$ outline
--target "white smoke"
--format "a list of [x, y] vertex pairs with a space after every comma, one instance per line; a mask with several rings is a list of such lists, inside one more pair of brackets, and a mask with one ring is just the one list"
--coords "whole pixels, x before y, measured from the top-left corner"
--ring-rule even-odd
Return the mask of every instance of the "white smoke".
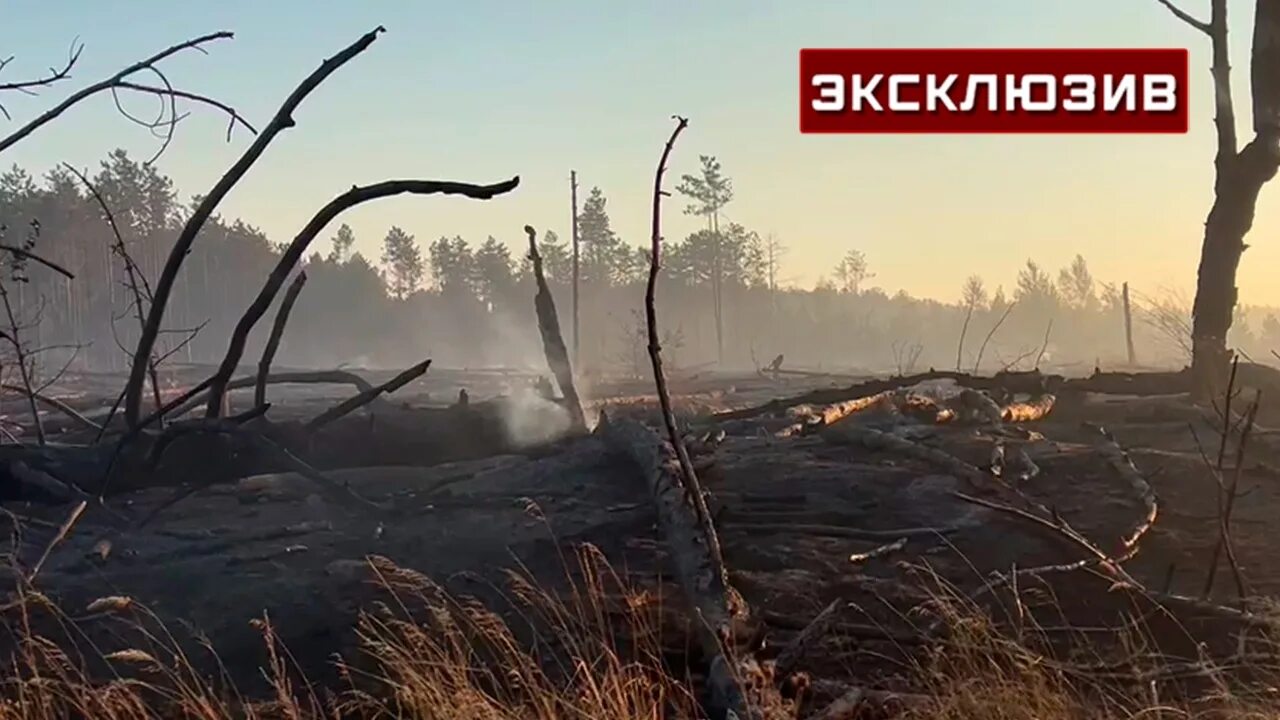
[[510, 441], [517, 447], [525, 447], [550, 442], [565, 436], [569, 432], [571, 425], [569, 415], [561, 406], [542, 397], [530, 389], [515, 389], [508, 397], [503, 399], [503, 409], [502, 418]]

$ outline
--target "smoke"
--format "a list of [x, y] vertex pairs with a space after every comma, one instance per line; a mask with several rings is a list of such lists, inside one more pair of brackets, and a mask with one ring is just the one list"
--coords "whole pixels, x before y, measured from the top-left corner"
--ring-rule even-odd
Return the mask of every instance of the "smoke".
[[520, 448], [550, 442], [565, 436], [571, 428], [570, 416], [561, 406], [542, 397], [530, 389], [518, 389], [503, 400], [502, 420], [511, 443]]

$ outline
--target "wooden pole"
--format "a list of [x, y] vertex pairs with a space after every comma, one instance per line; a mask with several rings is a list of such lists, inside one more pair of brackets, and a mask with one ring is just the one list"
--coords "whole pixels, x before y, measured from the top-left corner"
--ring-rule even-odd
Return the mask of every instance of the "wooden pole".
[[572, 243], [572, 366], [580, 368], [580, 358], [579, 354], [580, 342], [579, 307], [579, 238], [576, 171], [571, 171], [571, 193], [572, 215], [571, 235]]
[[1130, 296], [1128, 282], [1122, 284], [1122, 295], [1127, 358], [1128, 365], [1132, 367], [1136, 364], [1135, 352], [1132, 333], [1132, 322]]

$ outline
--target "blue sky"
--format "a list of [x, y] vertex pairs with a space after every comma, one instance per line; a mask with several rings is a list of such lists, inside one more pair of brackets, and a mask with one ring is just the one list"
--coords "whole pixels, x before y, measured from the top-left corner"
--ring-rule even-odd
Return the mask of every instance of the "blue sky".
[[[350, 185], [401, 176], [491, 182], [519, 173], [524, 181], [516, 194], [489, 203], [409, 197], [365, 205], [344, 218], [356, 229], [359, 249], [373, 257], [388, 226], [399, 225], [423, 242], [455, 233], [478, 242], [490, 234], [516, 245], [524, 223], [567, 233], [569, 171], [576, 168], [584, 188], [602, 187], [618, 232], [632, 244], [645, 241], [653, 166], [674, 112], [692, 120], [672, 162], [675, 173], [693, 171], [700, 153], [718, 155], [738, 192], [725, 215], [761, 232], [776, 232], [790, 247], [784, 274], [811, 284], [853, 246], [865, 252], [883, 288], [952, 299], [970, 272], [1007, 287], [1028, 256], [1056, 269], [1081, 252], [1101, 279], [1130, 281], [1148, 293], [1192, 283], [1202, 222], [1211, 196], [1207, 41], [1151, 0], [841, 0], [589, 2], [576, 0], [439, 2], [406, 0], [218, 2], [0, 0], [0, 54], [18, 57], [4, 72], [29, 74], [61, 61], [73, 37], [87, 44], [73, 83], [89, 82], [163, 47], [211, 30], [233, 30], [237, 37], [164, 65], [177, 85], [225, 99], [258, 125], [317, 63], [380, 23], [389, 32], [316, 91], [295, 115], [299, 125], [281, 136], [221, 208], [284, 241], [301, 227], [315, 209]], [[796, 52], [805, 46], [1170, 46], [1192, 48], [1192, 133], [1170, 137], [804, 137], [797, 130]], [[86, 168], [119, 145], [145, 159], [157, 147], [150, 135], [117, 116], [109, 98], [101, 96], [8, 152], [1, 162], [43, 171], [64, 160]], [[249, 141], [243, 132], [226, 144], [223, 118], [197, 108], [160, 164], [185, 196], [206, 191]], [[1266, 191], [1240, 281], [1244, 301], [1280, 303], [1268, 269], [1280, 261], [1280, 200]], [[1247, 49], [1252, 3], [1232, 0], [1237, 93], [1247, 124]], [[16, 98], [7, 105], [20, 121], [73, 87], [66, 84], [37, 98]], [[680, 236], [699, 226], [673, 203], [667, 214], [667, 235]], [[1185, 0], [1188, 11], [1207, 13], [1207, 0]]]

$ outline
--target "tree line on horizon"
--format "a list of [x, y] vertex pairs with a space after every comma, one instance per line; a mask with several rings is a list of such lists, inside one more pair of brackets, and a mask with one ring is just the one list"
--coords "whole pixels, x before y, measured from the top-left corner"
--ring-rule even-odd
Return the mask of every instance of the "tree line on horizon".
[[[904, 372], [934, 368], [990, 371], [1032, 367], [1115, 367], [1126, 362], [1122, 293], [1117, 284], [1095, 280], [1082, 256], [1056, 274], [1029, 259], [1007, 292], [975, 275], [963, 280], [959, 301], [949, 303], [869, 286], [874, 274], [861, 250], [849, 248], [811, 289], [780, 284], [786, 248], [779, 239], [724, 220], [722, 211], [733, 199], [732, 184], [715, 157], [702, 155], [698, 172], [684, 176], [676, 191], [687, 201], [684, 212], [705, 219], [706, 226], [665, 247], [659, 302], [667, 330], [664, 347], [675, 367], [759, 368], [783, 353], [787, 367]], [[492, 235], [479, 242], [445, 234], [423, 244], [411, 231], [392, 225], [382, 239], [380, 257], [371, 260], [355, 249], [356, 235], [345, 223], [302, 264], [308, 281], [292, 313], [276, 365], [303, 367], [401, 367], [431, 356], [438, 367], [542, 366], [528, 258]], [[123, 370], [138, 333], [123, 261], [100, 206], [70, 170], [57, 166], [38, 177], [16, 166], [0, 175], [0, 232], [8, 242], [26, 242], [76, 275], [74, 282], [38, 266], [4, 278], [24, 335], [47, 376], [63, 365], [90, 372]], [[243, 219], [212, 218], [203, 229], [182, 271], [166, 322], [167, 362], [206, 363], [221, 359], [224, 339], [277, 259], [281, 247]], [[626, 242], [612, 228], [605, 191], [591, 187], [578, 214], [581, 372], [645, 375], [646, 356], [641, 304], [649, 250]], [[198, 198], [184, 206], [169, 177], [115, 149], [89, 178], [110, 211], [131, 259], [144, 279], [157, 277], [181, 223]], [[1191, 345], [1188, 304], [1169, 294], [1151, 297], [1134, 292], [1134, 332], [1141, 364], [1185, 365]], [[1232, 329], [1232, 345], [1261, 361], [1280, 348], [1280, 322], [1268, 308], [1241, 308]], [[573, 279], [571, 242], [547, 228], [538, 247], [566, 329]], [[253, 357], [268, 332], [260, 325], [246, 357]]]

